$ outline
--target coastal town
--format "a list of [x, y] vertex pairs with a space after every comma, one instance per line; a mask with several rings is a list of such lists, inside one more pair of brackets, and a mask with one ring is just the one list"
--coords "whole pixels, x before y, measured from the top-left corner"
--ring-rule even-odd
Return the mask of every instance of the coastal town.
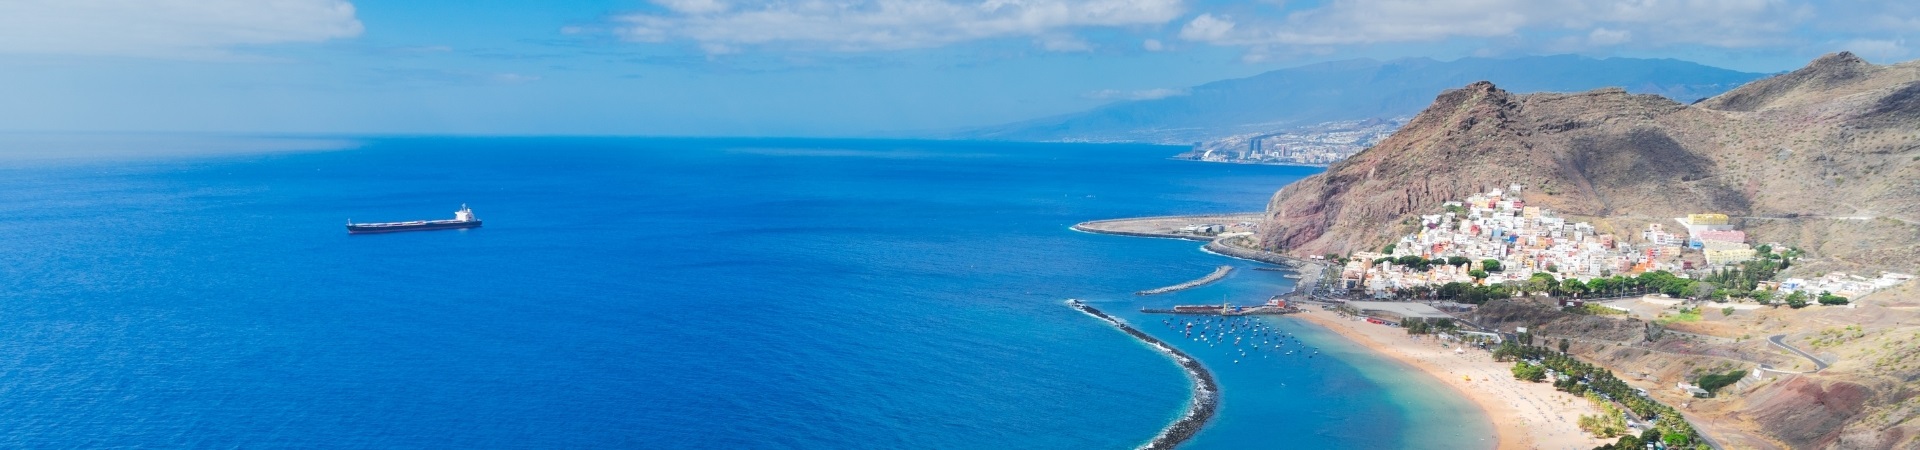
[[[1340, 264], [1337, 289], [1379, 298], [1442, 296], [1438, 289], [1452, 285], [1448, 293], [1458, 293], [1464, 286], [1515, 285], [1523, 292], [1562, 293], [1572, 299], [1646, 294], [1645, 290], [1626, 289], [1626, 278], [1661, 272], [1680, 279], [1722, 280], [1729, 272], [1754, 267], [1769, 272], [1797, 257], [1800, 252], [1779, 243], [1755, 244], [1722, 213], [1699, 213], [1673, 219], [1674, 224], [1649, 223], [1636, 241], [1600, 231], [1591, 223], [1568, 220], [1545, 208], [1527, 205], [1521, 198], [1523, 186], [1514, 184], [1441, 204], [1443, 212], [1420, 216], [1418, 230], [1379, 251], [1356, 252], [1345, 257], [1328, 255]], [[1707, 289], [1700, 297], [1784, 302], [1796, 295], [1856, 298], [1912, 280], [1912, 274], [1884, 272], [1870, 276], [1834, 272], [1811, 278], [1749, 279], [1751, 286], [1731, 282]], [[1749, 264], [1758, 260], [1769, 264]]]
[[1177, 155], [1175, 159], [1230, 163], [1323, 166], [1340, 161], [1377, 143], [1405, 124], [1408, 118], [1400, 118], [1339, 121], [1316, 124], [1279, 132], [1241, 134], [1211, 141], [1195, 143], [1190, 151]]
[[[1891, 272], [1781, 276], [1780, 272], [1806, 257], [1804, 252], [1777, 242], [1755, 243], [1727, 214], [1701, 212], [1643, 225], [1634, 236], [1622, 236], [1523, 201], [1524, 185], [1510, 184], [1437, 205], [1436, 213], [1420, 215], [1413, 231], [1380, 250], [1297, 258], [1247, 249], [1260, 226], [1256, 215], [1216, 215], [1087, 222], [1074, 227], [1083, 231], [1134, 236], [1171, 237], [1208, 242], [1208, 251], [1286, 265], [1309, 275], [1291, 292], [1261, 301], [1141, 309], [1144, 313], [1229, 317], [1279, 313], [1319, 325], [1419, 368], [1472, 397], [1496, 419], [1503, 435], [1524, 435], [1529, 448], [1718, 448], [1683, 416], [1689, 398], [1713, 398], [1720, 389], [1758, 384], [1770, 374], [1795, 374], [1763, 365], [1742, 369], [1720, 368], [1672, 379], [1641, 372], [1615, 374], [1569, 356], [1569, 342], [1524, 326], [1501, 326], [1475, 319], [1480, 307], [1494, 299], [1542, 305], [1552, 309], [1626, 318], [1646, 317], [1664, 325], [1696, 316], [1703, 306], [1724, 309], [1723, 315], [1769, 307], [1784, 311], [1826, 307], [1850, 308], [1850, 300], [1903, 285], [1914, 275]], [[1224, 265], [1210, 275], [1163, 290], [1184, 289], [1216, 281], [1228, 271]], [[1176, 331], [1217, 319], [1164, 321]], [[1236, 328], [1227, 328], [1222, 343], [1241, 348]], [[1188, 329], [1184, 338], [1210, 342], [1211, 336]], [[1247, 323], [1246, 329], [1258, 334], [1261, 325]], [[1819, 368], [1826, 362], [1807, 356]], [[1782, 350], [1801, 351], [1781, 342]]]
[[[1436, 379], [1477, 405], [1494, 426], [1494, 448], [1639, 449], [1914, 448], [1920, 437], [1915, 381], [1920, 375], [1920, 287], [1912, 282], [1920, 252], [1920, 210], [1911, 181], [1920, 178], [1920, 146], [1914, 145], [1916, 62], [1881, 65], [1842, 50], [1820, 56], [1798, 69], [1747, 83], [1691, 104], [1614, 87], [1578, 92], [1520, 92], [1483, 80], [1440, 92], [1426, 110], [1369, 145], [1363, 123], [1329, 124], [1314, 133], [1254, 133], [1196, 145], [1179, 159], [1221, 162], [1324, 165], [1325, 171], [1289, 182], [1265, 199], [1261, 213], [1086, 222], [1073, 228], [1085, 232], [1204, 241], [1201, 251], [1249, 261], [1217, 282], [1197, 263], [1184, 278], [1162, 274], [1140, 287], [1228, 284], [1150, 300], [1112, 301], [1141, 311], [1132, 318], [1164, 324], [1166, 341], [1190, 347], [1211, 365], [1234, 364], [1268, 350], [1264, 326], [1301, 324], [1338, 334], [1369, 352], [1405, 363], [1392, 369], [1423, 374], [1394, 380], [1386, 391]], [[1257, 274], [1262, 270], [1285, 270], [1293, 283]], [[1278, 315], [1248, 317], [1255, 308]]]

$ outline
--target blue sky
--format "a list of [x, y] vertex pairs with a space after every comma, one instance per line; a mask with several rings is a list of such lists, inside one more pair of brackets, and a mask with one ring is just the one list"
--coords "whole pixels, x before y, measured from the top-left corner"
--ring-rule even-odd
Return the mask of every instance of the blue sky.
[[1594, 56], [1671, 57], [1742, 70], [1766, 72], [1790, 70], [1823, 53], [1849, 49], [1879, 64], [1915, 59], [1907, 36], [1920, 37], [1920, 2], [1868, 0], [1833, 2], [1786, 0], [1359, 0], [1214, 2], [1189, 0], [871, 0], [867, 1], [605, 0], [577, 1], [409, 0], [0, 0], [0, 122], [0, 130], [305, 133], [860, 136], [985, 125], [1075, 111], [1120, 99], [1178, 95], [1183, 87], [1312, 62], [1356, 58], [1505, 56], [1572, 53]]

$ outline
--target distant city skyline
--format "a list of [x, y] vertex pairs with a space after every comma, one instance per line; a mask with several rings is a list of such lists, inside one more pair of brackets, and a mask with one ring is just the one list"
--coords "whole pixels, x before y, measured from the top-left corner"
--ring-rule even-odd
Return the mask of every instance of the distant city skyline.
[[995, 124], [1077, 111], [1113, 101], [1181, 95], [1188, 86], [1310, 63], [1359, 58], [1510, 56], [1557, 54], [1681, 59], [1743, 71], [1774, 72], [1793, 69], [1821, 54], [1848, 49], [1878, 64], [1914, 59], [1905, 37], [1920, 31], [1920, 5], [1894, 1], [1821, 2], [1778, 0], [1675, 2], [1460, 0], [1418, 2], [1363, 0], [1230, 2], [1169, 0], [1007, 1], [896, 0], [825, 2], [694, 0], [599, 0], [562, 2], [285, 0], [45, 1], [0, 1], [0, 66], [0, 131], [104, 131], [273, 133], [737, 136], [894, 136]]

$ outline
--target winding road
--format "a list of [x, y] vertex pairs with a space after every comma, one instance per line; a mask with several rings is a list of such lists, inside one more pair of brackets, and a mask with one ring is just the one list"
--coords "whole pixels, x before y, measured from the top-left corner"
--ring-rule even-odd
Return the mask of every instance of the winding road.
[[1784, 334], [1768, 336], [1768, 341], [1774, 345], [1780, 347], [1805, 358], [1813, 362], [1816, 367], [1811, 373], [1817, 373], [1829, 367], [1829, 364], [1816, 357], [1811, 354], [1789, 345], [1783, 342]]

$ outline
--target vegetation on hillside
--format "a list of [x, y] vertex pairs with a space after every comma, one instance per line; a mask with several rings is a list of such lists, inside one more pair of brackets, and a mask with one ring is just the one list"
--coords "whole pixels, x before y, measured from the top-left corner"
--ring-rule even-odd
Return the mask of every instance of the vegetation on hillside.
[[[1566, 354], [1546, 348], [1506, 341], [1493, 354], [1496, 361], [1517, 361], [1513, 371], [1516, 378], [1531, 381], [1542, 381], [1550, 369], [1558, 378], [1555, 383], [1556, 389], [1582, 395], [1592, 393], [1602, 409], [1613, 404], [1623, 405], [1640, 418], [1653, 421], [1657, 439], [1672, 448], [1711, 448], [1699, 438], [1698, 432], [1673, 408], [1643, 396], [1608, 370], [1577, 360]], [[1627, 436], [1621, 442], [1600, 448], [1606, 449], [1639, 449], [1647, 436]], [[1541, 372], [1539, 378], [1534, 378], [1535, 369]]]

